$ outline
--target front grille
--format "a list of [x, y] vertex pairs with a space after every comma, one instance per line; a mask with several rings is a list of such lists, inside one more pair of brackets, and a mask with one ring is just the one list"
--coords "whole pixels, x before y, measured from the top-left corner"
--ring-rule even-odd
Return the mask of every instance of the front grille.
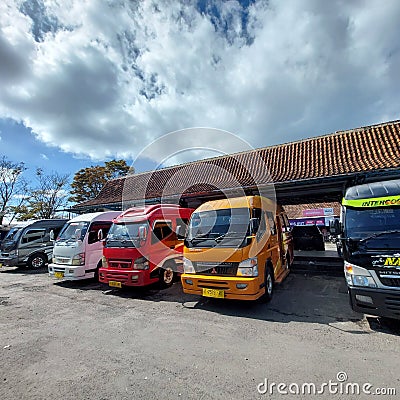
[[130, 260], [109, 260], [108, 262], [109, 268], [116, 269], [128, 269], [132, 267], [132, 261]]
[[194, 266], [196, 273], [204, 275], [232, 276], [236, 276], [237, 273], [238, 263], [230, 262], [224, 262], [220, 263], [216, 262], [197, 262]]
[[105, 274], [105, 278], [106, 278], [109, 280], [113, 280], [125, 283], [129, 281], [129, 275], [126, 273], [116, 273], [108, 272]]
[[400, 279], [396, 278], [390, 278], [384, 277], [386, 278], [380, 277], [380, 281], [381, 281], [383, 285], [391, 287], [400, 287]]
[[54, 256], [54, 260], [56, 264], [69, 264], [70, 262], [70, 258], [68, 257], [60, 257], [56, 256], [55, 258]]

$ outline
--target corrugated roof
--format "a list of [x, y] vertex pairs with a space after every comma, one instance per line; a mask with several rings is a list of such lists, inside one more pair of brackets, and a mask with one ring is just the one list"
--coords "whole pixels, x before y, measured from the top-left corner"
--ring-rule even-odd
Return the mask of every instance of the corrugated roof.
[[95, 199], [80, 204], [76, 207], [84, 207], [118, 203], [122, 201], [132, 201], [178, 195], [186, 196], [209, 192], [215, 189], [226, 189], [242, 187], [250, 188], [256, 184], [281, 183], [306, 180], [330, 176], [338, 176], [360, 172], [400, 168], [400, 120], [379, 124], [288, 143], [267, 147], [230, 155], [211, 158], [115, 179], [108, 182]]

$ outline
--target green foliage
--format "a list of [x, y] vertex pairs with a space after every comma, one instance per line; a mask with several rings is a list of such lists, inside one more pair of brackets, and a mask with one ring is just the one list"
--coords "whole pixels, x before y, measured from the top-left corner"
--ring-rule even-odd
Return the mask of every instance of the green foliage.
[[97, 196], [107, 181], [111, 179], [126, 175], [129, 171], [133, 172], [127, 164], [125, 160], [112, 160], [104, 163], [106, 164], [103, 166], [92, 166], [79, 170], [75, 175], [71, 187], [71, 197], [68, 199], [73, 202], [78, 203], [93, 199]]

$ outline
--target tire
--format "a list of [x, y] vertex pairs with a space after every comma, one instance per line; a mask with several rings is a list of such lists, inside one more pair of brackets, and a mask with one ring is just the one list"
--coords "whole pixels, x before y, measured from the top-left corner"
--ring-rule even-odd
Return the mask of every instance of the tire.
[[102, 262], [100, 260], [99, 262], [96, 269], [94, 273], [94, 275], [93, 279], [97, 282], [99, 282], [99, 270], [102, 266]]
[[47, 259], [44, 255], [39, 253], [40, 254], [35, 254], [29, 257], [27, 264], [28, 268], [35, 269], [39, 269], [44, 267], [47, 261]]
[[169, 263], [160, 268], [159, 277], [159, 284], [161, 288], [167, 288], [172, 286], [175, 280], [176, 276], [176, 272], [175, 272], [172, 264]]
[[266, 267], [265, 273], [265, 277], [264, 281], [265, 285], [265, 292], [260, 298], [261, 303], [266, 303], [270, 302], [273, 296], [274, 279], [272, 271], [272, 269], [268, 264]]

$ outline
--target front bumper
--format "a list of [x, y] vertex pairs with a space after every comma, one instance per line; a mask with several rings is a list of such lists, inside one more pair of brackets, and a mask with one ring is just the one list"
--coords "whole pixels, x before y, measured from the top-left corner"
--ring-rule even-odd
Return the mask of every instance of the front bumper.
[[71, 280], [79, 280], [93, 278], [95, 275], [95, 271], [86, 271], [86, 265], [80, 266], [65, 265], [50, 263], [48, 267], [49, 276], [60, 279]]
[[0, 264], [4, 265], [5, 266], [9, 266], [11, 267], [16, 266], [20, 264], [18, 258], [18, 256], [8, 256], [6, 257], [0, 256]]
[[[256, 300], [262, 296], [265, 293], [264, 284], [260, 284], [260, 277], [247, 278], [235, 277], [202, 275], [192, 274], [182, 274], [181, 277], [182, 285], [184, 293], [198, 295], [202, 296], [203, 292], [203, 288], [216, 289], [224, 291], [224, 298], [228, 299], [243, 300]], [[243, 289], [238, 289], [236, 284], [245, 284], [248, 286]], [[187, 280], [192, 281], [192, 284], [187, 283]]]
[[[400, 291], [394, 290], [384, 290], [372, 288], [363, 288], [349, 287], [349, 299], [352, 309], [357, 312], [391, 318], [396, 319], [400, 319]], [[372, 301], [373, 303], [360, 300], [360, 296], [368, 296]]]
[[159, 278], [150, 278], [150, 274], [149, 270], [125, 270], [121, 269], [99, 268], [99, 281], [108, 285], [110, 281], [122, 282], [120, 283], [124, 286], [145, 286], [157, 282]]

